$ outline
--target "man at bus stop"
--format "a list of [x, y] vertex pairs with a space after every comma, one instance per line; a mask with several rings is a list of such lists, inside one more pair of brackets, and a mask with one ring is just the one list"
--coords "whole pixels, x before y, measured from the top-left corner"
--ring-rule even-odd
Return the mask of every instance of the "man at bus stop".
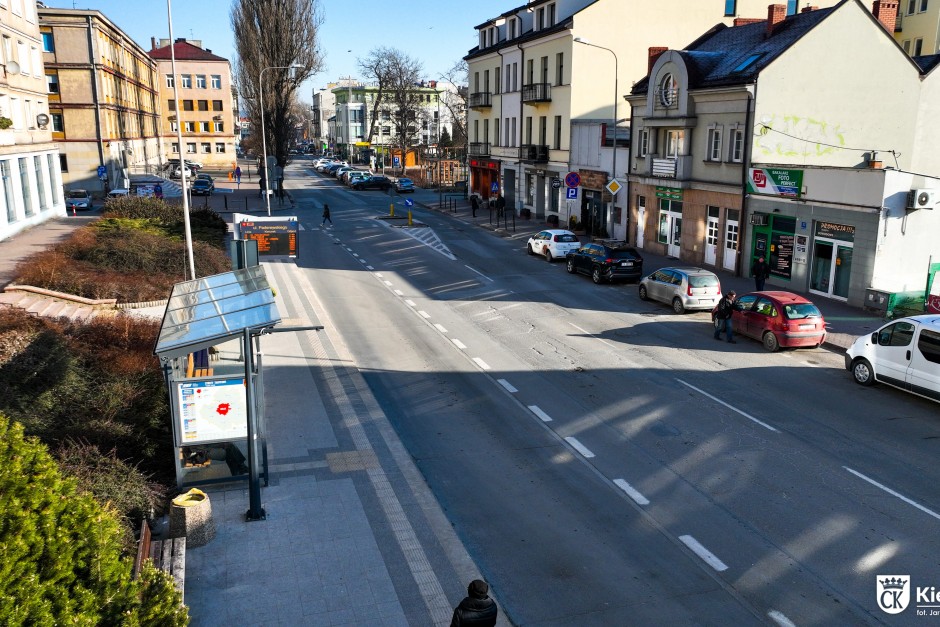
[[499, 219], [503, 217], [505, 206], [505, 201], [504, 197], [500, 194], [498, 194], [495, 203], [495, 207], [497, 211], [497, 218]]

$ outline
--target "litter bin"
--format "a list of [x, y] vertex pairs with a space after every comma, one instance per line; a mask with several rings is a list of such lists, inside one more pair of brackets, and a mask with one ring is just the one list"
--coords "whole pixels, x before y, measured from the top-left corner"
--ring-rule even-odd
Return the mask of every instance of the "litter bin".
[[199, 547], [205, 545], [215, 537], [216, 530], [212, 516], [210, 500], [207, 494], [197, 488], [192, 488], [187, 492], [176, 497], [172, 501], [170, 516], [170, 536], [175, 537], [186, 537], [188, 547]]

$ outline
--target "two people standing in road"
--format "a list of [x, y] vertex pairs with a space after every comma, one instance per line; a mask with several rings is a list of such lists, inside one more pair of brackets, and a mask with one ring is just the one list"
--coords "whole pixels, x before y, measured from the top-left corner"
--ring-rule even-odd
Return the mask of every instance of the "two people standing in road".
[[722, 332], [726, 332], [727, 342], [732, 343], [736, 343], [733, 337], [732, 317], [733, 313], [733, 307], [736, 296], [735, 291], [731, 290], [724, 295], [712, 312], [715, 327], [714, 332], [714, 339], [719, 340]]
[[770, 265], [765, 260], [765, 258], [762, 254], [753, 264], [751, 270], [752, 275], [755, 281], [756, 291], [764, 291], [765, 280], [770, 277]]
[[498, 613], [498, 608], [494, 600], [488, 596], [489, 585], [484, 581], [475, 578], [468, 586], [468, 596], [463, 599], [455, 609], [452, 618], [451, 627], [495, 627]]

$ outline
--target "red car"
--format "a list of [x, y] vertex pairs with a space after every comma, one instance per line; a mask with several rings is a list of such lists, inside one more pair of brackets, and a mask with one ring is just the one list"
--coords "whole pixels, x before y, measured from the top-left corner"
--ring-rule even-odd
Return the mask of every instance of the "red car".
[[819, 309], [811, 302], [800, 295], [783, 291], [764, 291], [745, 294], [735, 301], [732, 321], [734, 333], [744, 335], [760, 341], [767, 350], [773, 352], [782, 347], [819, 347], [826, 339], [826, 323]]

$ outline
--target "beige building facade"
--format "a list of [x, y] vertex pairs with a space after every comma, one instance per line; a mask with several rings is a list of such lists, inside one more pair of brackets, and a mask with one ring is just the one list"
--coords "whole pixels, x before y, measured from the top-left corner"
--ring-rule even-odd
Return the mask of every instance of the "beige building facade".
[[[233, 88], [231, 66], [229, 61], [203, 48], [200, 40], [176, 39], [172, 47], [176, 65], [176, 78], [172, 73], [170, 40], [163, 40], [148, 53], [158, 63], [159, 83], [159, 97], [161, 105], [160, 132], [164, 140], [164, 158], [180, 158], [176, 124], [182, 124], [183, 158], [211, 168], [230, 168], [235, 159], [240, 130], [238, 122], [237, 102]], [[179, 104], [175, 101], [174, 81], [178, 81]]]
[[940, 52], [940, 3], [936, 0], [898, 0], [899, 4], [894, 33], [895, 39], [910, 56], [931, 55]]
[[129, 187], [130, 173], [153, 170], [159, 165], [160, 145], [157, 124], [156, 64], [141, 47], [99, 11], [39, 7], [39, 17], [43, 38], [49, 42], [42, 53], [48, 90], [52, 134], [62, 153], [62, 176], [66, 188], [84, 188], [101, 197], [110, 189]]
[[34, 0], [16, 2], [0, 2], [0, 189], [0, 241], [47, 219], [65, 214], [59, 151], [53, 142], [47, 95], [47, 86], [42, 57], [48, 38], [40, 32], [37, 4]]

